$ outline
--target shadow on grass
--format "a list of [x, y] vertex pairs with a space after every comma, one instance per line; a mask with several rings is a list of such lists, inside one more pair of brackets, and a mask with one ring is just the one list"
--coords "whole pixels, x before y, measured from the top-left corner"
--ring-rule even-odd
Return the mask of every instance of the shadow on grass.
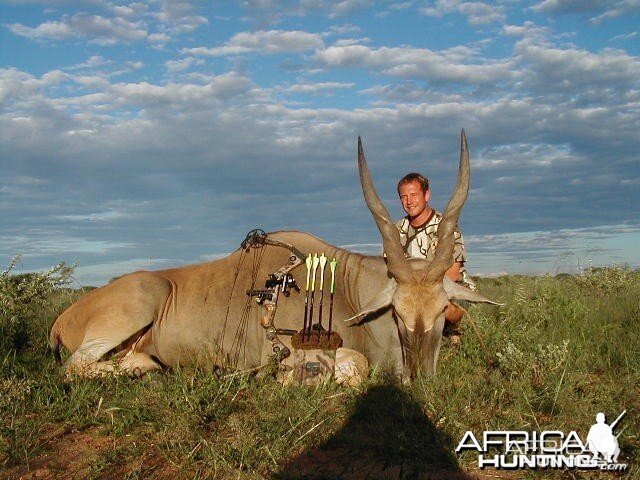
[[288, 463], [274, 478], [279, 479], [382, 479], [472, 479], [460, 469], [454, 453], [454, 445], [450, 437], [437, 429], [423, 412], [420, 405], [401, 389], [393, 385], [373, 386], [358, 400], [353, 413], [342, 429], [324, 444], [303, 453]]

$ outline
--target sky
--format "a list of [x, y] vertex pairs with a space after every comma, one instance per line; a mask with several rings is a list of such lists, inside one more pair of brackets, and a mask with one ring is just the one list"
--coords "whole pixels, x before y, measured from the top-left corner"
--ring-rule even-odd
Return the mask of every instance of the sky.
[[234, 251], [250, 229], [308, 231], [333, 244], [364, 253], [379, 254], [381, 239], [363, 199], [357, 173], [356, 146], [360, 134], [377, 190], [395, 219], [403, 215], [396, 191], [397, 179], [414, 170], [430, 177], [433, 206], [442, 211], [455, 184], [461, 128], [466, 130], [471, 154], [471, 189], [460, 220], [469, 258], [467, 269], [477, 275], [576, 273], [589, 266], [640, 263], [640, 34], [640, 0], [428, 1], [323, 0], [171, 1], [50, 0], [0, 0], [0, 271], [20, 254], [16, 272], [42, 270], [63, 261], [74, 265], [77, 285], [101, 285], [111, 278], [138, 269], [157, 269], [216, 259]]

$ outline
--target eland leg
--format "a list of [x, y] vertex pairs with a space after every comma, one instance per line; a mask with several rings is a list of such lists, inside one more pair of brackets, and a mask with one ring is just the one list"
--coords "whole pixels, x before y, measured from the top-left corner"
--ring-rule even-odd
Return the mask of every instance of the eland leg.
[[[97, 363], [108, 353], [114, 350], [126, 351], [135, 342], [140, 339], [154, 322], [165, 315], [171, 304], [173, 296], [171, 283], [163, 277], [149, 272], [140, 272], [122, 278], [88, 295], [61, 315], [54, 325], [52, 335], [60, 339], [60, 343], [73, 352], [65, 364], [67, 373], [80, 374], [93, 371], [91, 365]], [[100, 365], [97, 370], [108, 368]]]

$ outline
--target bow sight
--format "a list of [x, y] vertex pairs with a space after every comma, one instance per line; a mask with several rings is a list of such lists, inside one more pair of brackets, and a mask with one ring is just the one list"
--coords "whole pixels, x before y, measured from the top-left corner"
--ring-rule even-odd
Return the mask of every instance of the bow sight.
[[289, 297], [292, 289], [294, 289], [298, 292], [301, 292], [300, 288], [297, 284], [295, 278], [289, 273], [279, 274], [269, 274], [268, 278], [265, 283], [265, 289], [246, 290], [247, 296], [257, 297], [257, 303], [263, 305], [266, 300], [273, 301], [277, 298], [277, 293], [281, 292], [284, 296]]

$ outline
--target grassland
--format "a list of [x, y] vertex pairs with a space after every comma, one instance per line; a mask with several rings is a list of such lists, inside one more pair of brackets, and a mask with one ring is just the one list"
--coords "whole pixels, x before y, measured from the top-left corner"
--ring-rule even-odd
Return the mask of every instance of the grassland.
[[[116, 377], [64, 381], [46, 345], [48, 329], [58, 313], [83, 293], [64, 287], [70, 273], [63, 265], [44, 275], [12, 276], [8, 270], [0, 278], [0, 478], [222, 478], [516, 478], [640, 478], [640, 272], [625, 268], [603, 268], [579, 276], [541, 277], [510, 276], [479, 280], [480, 291], [505, 303], [505, 307], [471, 307], [461, 350], [444, 344], [436, 377], [418, 379], [411, 387], [404, 387], [377, 370], [360, 389], [346, 389], [330, 383], [315, 388], [283, 387], [271, 380], [240, 376], [225, 379], [205, 371], [181, 370], [151, 374], [138, 381]], [[457, 457], [453, 449], [468, 429], [479, 435], [484, 430], [576, 430], [584, 439], [597, 411], [605, 412], [609, 421], [625, 408], [628, 412], [620, 427], [621, 462], [630, 464], [625, 475], [573, 470], [501, 471], [477, 469], [472, 451]]]

